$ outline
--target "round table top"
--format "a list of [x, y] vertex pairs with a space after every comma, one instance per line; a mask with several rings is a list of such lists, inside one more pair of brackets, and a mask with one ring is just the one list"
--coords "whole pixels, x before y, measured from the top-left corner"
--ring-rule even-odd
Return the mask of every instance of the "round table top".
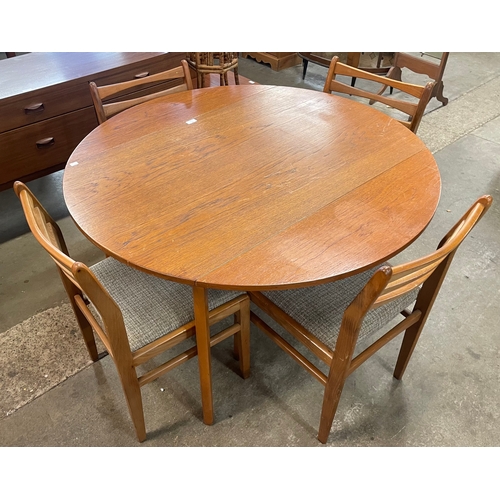
[[322, 92], [288, 87], [244, 85], [200, 89], [162, 97], [124, 111], [96, 128], [81, 142], [70, 157], [64, 174], [63, 193], [71, 216], [82, 232], [108, 255], [151, 274], [198, 286], [254, 290], [306, 286], [345, 277], [379, 264], [403, 250], [421, 234], [433, 216], [439, 200], [441, 185], [439, 172], [433, 156], [418, 137], [395, 120], [365, 104]]

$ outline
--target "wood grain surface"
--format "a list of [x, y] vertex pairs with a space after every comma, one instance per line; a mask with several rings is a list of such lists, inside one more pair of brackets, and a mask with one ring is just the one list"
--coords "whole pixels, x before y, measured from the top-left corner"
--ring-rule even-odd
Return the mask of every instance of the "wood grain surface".
[[189, 284], [216, 288], [255, 289], [287, 288], [324, 282], [350, 275], [382, 262], [401, 251], [420, 235], [433, 216], [440, 197], [440, 176], [435, 160], [420, 139], [394, 119], [366, 105], [345, 98], [309, 90], [285, 87], [243, 85], [200, 89], [160, 98], [120, 113], [89, 133], [70, 157], [64, 176], [64, 196], [71, 216], [83, 232], [102, 250], [127, 264], [153, 274]]

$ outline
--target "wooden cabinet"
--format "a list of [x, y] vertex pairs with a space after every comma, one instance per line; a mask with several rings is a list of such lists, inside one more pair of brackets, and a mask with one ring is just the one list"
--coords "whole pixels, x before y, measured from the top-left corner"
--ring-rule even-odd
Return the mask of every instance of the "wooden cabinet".
[[242, 57], [245, 58], [250, 57], [254, 59], [259, 62], [262, 62], [270, 64], [272, 69], [276, 71], [300, 64], [302, 60], [297, 53], [291, 52], [274, 53], [266, 52], [265, 53], [259, 52], [260, 53], [254, 52], [256, 53], [242, 53]]
[[0, 61], [0, 190], [9, 189], [15, 180], [28, 181], [63, 168], [67, 160], [80, 141], [98, 124], [87, 84], [93, 80], [99, 85], [128, 80], [160, 72], [179, 65], [186, 53], [30, 53]]

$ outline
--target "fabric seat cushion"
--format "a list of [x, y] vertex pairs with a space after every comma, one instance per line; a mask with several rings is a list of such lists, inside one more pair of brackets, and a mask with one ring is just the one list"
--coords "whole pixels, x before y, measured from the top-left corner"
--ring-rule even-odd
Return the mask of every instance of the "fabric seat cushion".
[[[107, 258], [90, 268], [121, 309], [131, 349], [134, 351], [189, 322], [194, 319], [194, 311], [193, 290], [191, 286], [178, 283], [159, 278], [134, 269], [112, 258]], [[245, 293], [226, 290], [208, 289], [208, 307], [210, 311]]]
[[[345, 310], [366, 284], [372, 276], [381, 265], [364, 272], [345, 279], [317, 286], [297, 289], [267, 291], [262, 293], [331, 349], [334, 349]], [[415, 301], [420, 288], [416, 288], [392, 301], [368, 312], [364, 319], [359, 335], [359, 341], [375, 332], [395, 318], [403, 310], [409, 306]]]

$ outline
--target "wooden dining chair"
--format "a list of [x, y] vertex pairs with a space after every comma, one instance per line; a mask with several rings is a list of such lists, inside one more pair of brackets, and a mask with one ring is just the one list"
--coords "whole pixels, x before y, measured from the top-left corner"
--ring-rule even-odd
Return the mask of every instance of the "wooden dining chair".
[[[193, 346], [155, 367], [138, 375], [137, 369], [146, 362], [195, 335], [193, 290], [190, 286], [158, 278], [139, 271], [109, 257], [90, 267], [70, 258], [61, 230], [26, 185], [18, 181], [14, 185], [14, 189], [21, 202], [29, 227], [37, 240], [55, 262], [66, 290], [91, 359], [97, 362], [98, 354], [93, 331], [97, 334], [113, 359], [117, 369], [138, 440], [142, 443], [146, 438], [146, 434], [141, 392], [141, 387], [197, 355], [197, 347]], [[210, 347], [229, 337], [234, 336], [234, 352], [239, 361], [240, 373], [244, 379], [250, 375], [249, 331], [250, 302], [246, 293], [223, 290], [208, 290], [209, 322], [212, 325], [230, 316], [234, 317], [232, 324], [211, 336]]]
[[[306, 288], [257, 292], [249, 291], [250, 299], [259, 308], [251, 312], [251, 321], [321, 383], [325, 386], [318, 438], [323, 444], [327, 441], [346, 378], [364, 362], [388, 342], [401, 333], [405, 332], [393, 376], [399, 380], [403, 375], [457, 249], [467, 235], [488, 209], [492, 201], [491, 196], [483, 196], [477, 200], [440, 243], [436, 251], [427, 256], [393, 267], [388, 263], [338, 281]], [[326, 366], [328, 370], [321, 370], [293, 346], [269, 324], [269, 317], [302, 344]], [[379, 338], [354, 358], [353, 354], [357, 345], [376, 332]], [[379, 330], [401, 315], [405, 318], [381, 336]], [[408, 308], [415, 302], [413, 309]]]
[[[139, 77], [133, 80], [103, 86], [99, 86], [94, 82], [89, 83], [90, 91], [99, 124], [103, 123], [109, 118], [128, 108], [161, 96], [187, 90], [193, 90], [192, 78], [186, 61], [182, 60], [180, 66], [160, 73]], [[146, 95], [138, 95], [131, 93], [146, 85], [155, 84], [157, 89], [160, 84], [173, 81], [181, 79], [182, 83], [173, 87], [154, 92], [155, 86], [151, 87]]]
[[[338, 57], [334, 56], [330, 64], [323, 91], [327, 93], [337, 92], [368, 99], [369, 103], [378, 102], [399, 111], [408, 116], [408, 119], [398, 119], [398, 121], [416, 133], [426, 107], [431, 97], [434, 83], [430, 82], [424, 86], [402, 82], [356, 68], [339, 62]], [[361, 81], [374, 82], [391, 87], [400, 91], [406, 99], [386, 96], [376, 93], [380, 90], [379, 86], [375, 91], [370, 91], [363, 88], [355, 87], [337, 80], [337, 76], [342, 76], [355, 78], [357, 82]]]

